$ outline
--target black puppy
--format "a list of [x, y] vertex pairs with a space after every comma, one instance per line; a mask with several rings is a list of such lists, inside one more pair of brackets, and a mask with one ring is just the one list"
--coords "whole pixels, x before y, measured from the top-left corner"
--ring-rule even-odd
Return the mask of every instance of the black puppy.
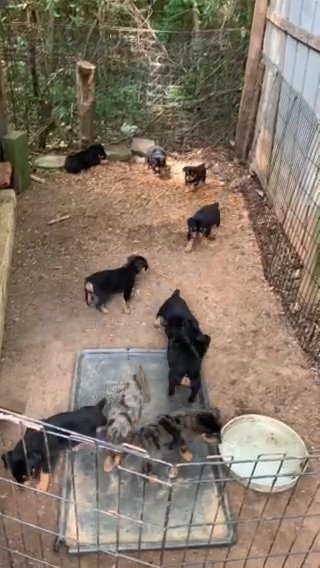
[[169, 370], [169, 384], [168, 395], [173, 396], [175, 392], [176, 386], [180, 384], [190, 386], [191, 393], [188, 399], [188, 403], [193, 403], [197, 397], [201, 384], [201, 366], [202, 360], [209, 347], [211, 339], [210, 336], [200, 333], [190, 341], [190, 332], [188, 323], [185, 323], [178, 335], [171, 334], [168, 323], [166, 326], [166, 333], [168, 337], [168, 342], [167, 355]]
[[205, 183], [207, 174], [207, 171], [210, 166], [206, 166], [204, 162], [197, 166], [186, 166], [182, 169], [185, 175], [185, 185], [194, 185], [195, 189], [200, 183]]
[[204, 237], [209, 239], [213, 226], [220, 227], [220, 213], [219, 204], [220, 203], [216, 202], [211, 205], [207, 205], [198, 210], [194, 215], [187, 220], [188, 229], [187, 238], [186, 252], [192, 251], [193, 241], [197, 236], [201, 238]]
[[166, 156], [167, 158], [166, 151], [160, 146], [152, 146], [147, 150], [146, 155], [146, 161], [149, 167], [152, 168], [155, 173], [160, 174], [162, 170], [166, 169]]
[[101, 144], [97, 143], [90, 146], [86, 149], [82, 150], [78, 152], [70, 153], [66, 158], [65, 162], [64, 167], [67, 172], [75, 174], [79, 173], [83, 170], [87, 170], [93, 166], [99, 165], [101, 160], [103, 160], [107, 158], [104, 148]]
[[98, 272], [86, 277], [84, 285], [85, 297], [85, 301], [89, 307], [93, 306], [100, 311], [107, 312], [106, 304], [112, 294], [123, 292], [124, 304], [124, 309], [125, 313], [130, 314], [130, 309], [128, 303], [134, 287], [136, 277], [143, 269], [147, 271], [148, 267], [147, 260], [141, 256], [136, 255], [128, 257], [126, 264], [117, 269], [106, 270]]
[[190, 333], [193, 337], [201, 333], [198, 321], [192, 313], [184, 299], [180, 295], [180, 290], [176, 289], [172, 294], [162, 305], [159, 309], [154, 324], [155, 327], [160, 327], [160, 325], [164, 325], [168, 333], [172, 335], [177, 335], [183, 328], [186, 329], [184, 324], [188, 321], [188, 326]]
[[76, 446], [82, 442], [70, 439], [67, 433], [59, 433], [54, 427], [61, 428], [88, 437], [96, 437], [96, 429], [106, 425], [106, 417], [101, 413], [106, 403], [105, 397], [94, 406], [85, 406], [77, 410], [58, 414], [43, 420], [46, 424], [43, 429], [37, 430], [28, 427], [22, 440], [18, 442], [13, 450], [1, 455], [5, 468], [10, 470], [17, 483], [29, 485], [36, 481], [36, 488], [43, 491], [47, 491], [50, 483], [50, 475], [56, 465], [60, 452], [68, 448]]

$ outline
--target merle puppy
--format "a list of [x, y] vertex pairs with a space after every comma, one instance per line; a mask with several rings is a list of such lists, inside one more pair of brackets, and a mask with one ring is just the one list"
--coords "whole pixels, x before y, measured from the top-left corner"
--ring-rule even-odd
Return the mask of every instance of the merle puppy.
[[166, 167], [166, 157], [167, 159], [166, 151], [160, 146], [152, 146], [147, 150], [146, 155], [146, 161], [149, 167], [153, 169], [156, 174], [160, 174]]
[[66, 158], [64, 166], [65, 170], [69, 173], [75, 174], [79, 173], [83, 170], [87, 170], [93, 166], [99, 165], [101, 160], [103, 160], [107, 158], [103, 145], [99, 143], [95, 143], [87, 148], [78, 152], [74, 152], [69, 154]]
[[187, 238], [186, 252], [190, 252], [192, 250], [193, 242], [196, 237], [201, 237], [209, 238], [212, 230], [214, 226], [219, 227], [220, 225], [220, 213], [219, 204], [220, 203], [216, 202], [211, 205], [207, 205], [198, 210], [194, 215], [187, 220], [188, 229]]
[[106, 402], [105, 398], [93, 406], [84, 406], [77, 410], [58, 414], [42, 420], [46, 425], [38, 430], [28, 427], [22, 439], [16, 445], [14, 449], [2, 455], [5, 468], [10, 470], [17, 483], [25, 485], [35, 485], [38, 490], [47, 491], [50, 483], [50, 475], [56, 464], [61, 451], [81, 444], [80, 440], [73, 439], [67, 432], [59, 433], [56, 428], [60, 428], [87, 437], [96, 437], [96, 429], [106, 425], [106, 419], [102, 412]]
[[[183, 461], [191, 461], [193, 456], [187, 445], [188, 440], [200, 437], [207, 443], [212, 443], [216, 441], [220, 441], [221, 425], [220, 410], [218, 408], [210, 410], [188, 410], [178, 411], [174, 413], [158, 416], [154, 422], [149, 423], [130, 433], [127, 439], [127, 445], [137, 449], [141, 448], [148, 452], [149, 456], [155, 459], [163, 459], [166, 452], [178, 449]], [[152, 462], [144, 459], [144, 474], [152, 476]], [[169, 478], [176, 478], [178, 474], [178, 470], [176, 466], [172, 466], [169, 471]]]
[[193, 185], [195, 189], [200, 183], [205, 183], [207, 174], [207, 171], [210, 166], [206, 166], [205, 163], [202, 163], [197, 166], [184, 166], [183, 170], [185, 177], [185, 185]]
[[201, 385], [201, 366], [203, 358], [208, 349], [211, 340], [210, 336], [200, 332], [194, 337], [190, 338], [190, 327], [188, 323], [184, 323], [177, 334], [176, 330], [172, 333], [170, 329], [170, 322], [166, 326], [166, 332], [168, 339], [167, 357], [169, 369], [169, 383], [168, 396], [173, 396], [175, 393], [176, 386], [181, 385], [190, 386], [191, 392], [187, 402], [193, 403], [198, 395]]
[[89, 307], [93, 306], [98, 310], [103, 312], [107, 311], [106, 305], [112, 294], [119, 293], [123, 293], [124, 305], [124, 312], [130, 314], [129, 302], [134, 286], [137, 274], [143, 270], [148, 270], [148, 264], [146, 258], [136, 255], [128, 257], [126, 264], [119, 268], [97, 272], [85, 278], [84, 288], [85, 294], [85, 301]]
[[173, 336], [188, 330], [191, 339], [193, 339], [199, 334], [201, 335], [199, 324], [197, 320], [180, 294], [180, 290], [176, 289], [172, 294], [162, 305], [159, 309], [154, 323], [154, 327], [159, 327], [164, 324], [166, 332]]

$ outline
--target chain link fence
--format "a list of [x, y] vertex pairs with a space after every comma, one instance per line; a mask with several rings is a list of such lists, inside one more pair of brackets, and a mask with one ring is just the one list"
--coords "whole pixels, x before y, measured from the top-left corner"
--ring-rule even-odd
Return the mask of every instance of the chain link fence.
[[1, 24], [1, 50], [6, 73], [10, 114], [15, 128], [28, 130], [31, 141], [36, 142], [46, 127], [49, 141], [56, 137], [70, 142], [77, 137], [78, 124], [75, 85], [75, 64], [78, 59], [86, 59], [96, 65], [96, 133], [106, 142], [117, 142], [123, 138], [120, 129], [122, 125], [136, 126], [138, 134], [151, 136], [170, 149], [184, 149], [228, 141], [233, 138], [239, 105], [247, 46], [247, 35], [243, 29], [223, 29], [204, 31], [194, 34], [190, 32], [157, 32], [148, 29], [112, 28], [85, 25], [77, 26], [56, 23], [53, 30], [23, 23]]

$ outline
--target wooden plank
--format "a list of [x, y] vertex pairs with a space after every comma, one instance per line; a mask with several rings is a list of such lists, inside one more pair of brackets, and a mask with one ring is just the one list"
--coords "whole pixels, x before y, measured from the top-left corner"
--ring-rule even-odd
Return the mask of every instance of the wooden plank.
[[6, 134], [7, 132], [8, 123], [7, 118], [8, 115], [7, 110], [7, 101], [6, 94], [5, 79], [1, 60], [0, 63], [0, 138]]
[[268, 4], [268, 0], [256, 0], [254, 10], [250, 37], [250, 41], [246, 67], [238, 120], [236, 133], [235, 148], [236, 154], [240, 161], [246, 161], [250, 148], [253, 137], [255, 123], [255, 119], [261, 86], [261, 62], [262, 50], [266, 20], [266, 15]]
[[267, 20], [293, 38], [299, 42], [320, 53], [320, 36], [306, 31], [299, 26], [292, 23], [285, 18], [282, 17], [268, 9], [266, 16]]

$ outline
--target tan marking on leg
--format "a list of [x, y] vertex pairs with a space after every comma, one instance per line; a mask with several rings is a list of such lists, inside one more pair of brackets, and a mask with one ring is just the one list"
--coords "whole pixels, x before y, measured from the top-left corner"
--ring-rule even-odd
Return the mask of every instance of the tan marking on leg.
[[35, 488], [41, 491], [47, 492], [49, 487], [50, 481], [50, 475], [51, 474], [42, 472], [41, 471], [39, 480]]
[[176, 478], [178, 475], [178, 468], [175, 466], [171, 466], [169, 469], [168, 475], [170, 479], [176, 479]]
[[180, 385], [188, 387], [190, 387], [191, 383], [189, 377], [185, 376], [184, 376], [181, 381]]
[[127, 304], [124, 300], [124, 313], [128, 315], [130, 314], [130, 308], [128, 304], [128, 302]]
[[193, 241], [194, 239], [193, 238], [189, 240], [186, 245], [184, 250], [186, 251], [184, 252], [191, 252], [193, 247]]
[[159, 482], [159, 478], [158, 476], [154, 474], [150, 474], [148, 477], [148, 481], [150, 484], [154, 484], [158, 482]]
[[193, 459], [193, 455], [191, 451], [189, 449], [185, 449], [185, 450], [180, 449], [180, 451], [183, 461], [189, 462]]
[[104, 472], [106, 473], [111, 473], [115, 466], [114, 461], [112, 457], [112, 456], [109, 455], [105, 458], [104, 463]]
[[121, 461], [121, 456], [122, 455], [118, 454], [114, 457], [113, 462], [115, 467], [120, 465]]
[[108, 310], [106, 306], [104, 305], [101, 306], [101, 311], [104, 313], [108, 313]]
[[160, 328], [161, 326], [161, 317], [159, 317], [155, 319], [153, 325], [156, 328]]

